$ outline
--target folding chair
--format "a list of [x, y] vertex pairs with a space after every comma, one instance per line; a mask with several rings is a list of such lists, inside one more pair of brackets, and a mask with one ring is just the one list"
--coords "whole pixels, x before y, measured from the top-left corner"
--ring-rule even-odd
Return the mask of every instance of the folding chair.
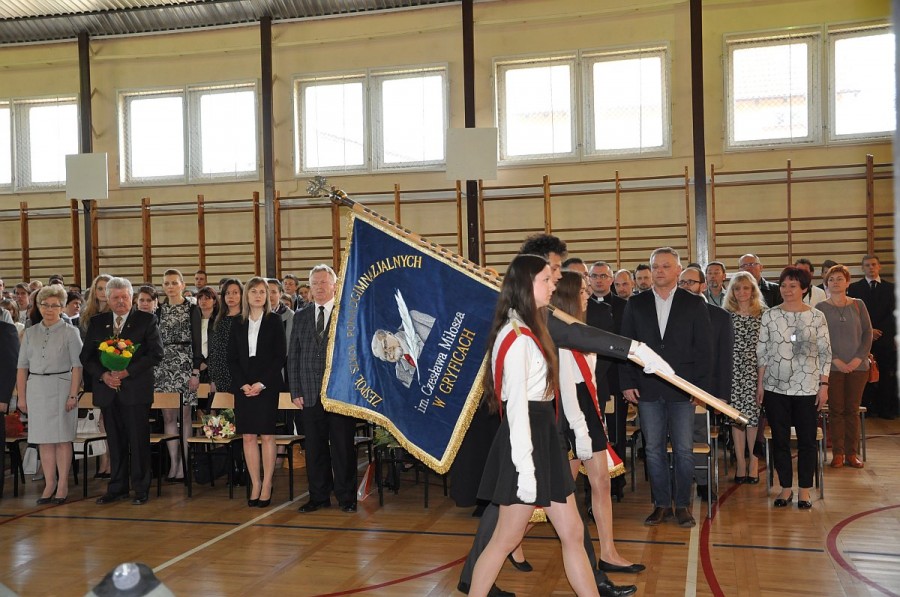
[[[228, 456], [228, 463], [227, 470], [229, 490], [229, 498], [233, 499], [234, 477], [234, 456], [233, 451], [235, 443], [242, 441], [242, 435], [236, 434], [231, 438], [224, 440], [216, 440], [201, 436], [195, 436], [187, 438], [188, 446], [186, 476], [188, 491], [188, 497], [192, 497], [193, 465], [193, 454], [195, 446], [204, 446], [207, 450], [212, 446], [225, 446]], [[223, 392], [216, 392], [211, 407], [217, 409], [228, 409], [234, 407], [234, 394]], [[214, 486], [215, 481], [212, 469], [212, 461], [210, 456], [209, 464], [211, 481], [209, 485]]]
[[[163, 445], [173, 441], [179, 441], [180, 437], [178, 433], [171, 434], [163, 433], [150, 433], [150, 445], [157, 448], [157, 497], [161, 496], [163, 460]], [[151, 409], [178, 409], [179, 419], [179, 429], [183, 423], [181, 419], [182, 398], [180, 393], [169, 393], [155, 392]], [[179, 444], [179, 452], [182, 451]], [[182, 460], [185, 460], [183, 453]]]
[[[825, 462], [825, 444], [824, 433], [822, 427], [817, 427], [816, 432], [817, 453], [816, 468], [814, 478], [816, 485], [819, 489], [819, 495], [820, 499], [824, 497], [824, 476], [823, 474]], [[774, 480], [774, 468], [772, 460], [770, 456], [770, 445], [772, 438], [771, 428], [767, 426], [764, 431], [765, 447], [765, 456], [767, 467], [767, 491], [771, 490]], [[795, 428], [792, 426], [790, 430], [790, 441], [796, 441], [797, 437]]]

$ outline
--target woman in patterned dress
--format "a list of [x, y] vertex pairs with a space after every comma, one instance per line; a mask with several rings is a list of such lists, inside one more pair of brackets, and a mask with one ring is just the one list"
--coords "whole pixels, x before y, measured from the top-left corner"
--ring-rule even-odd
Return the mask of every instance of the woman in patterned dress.
[[210, 372], [211, 390], [214, 394], [216, 391], [233, 393], [231, 385], [231, 374], [227, 359], [227, 351], [233, 326], [236, 321], [240, 322], [242, 305], [243, 287], [240, 281], [234, 278], [228, 278], [222, 283], [219, 298], [219, 307], [217, 315], [213, 323], [209, 340], [209, 355], [207, 360]]
[[[758, 366], [756, 351], [759, 338], [761, 315], [767, 309], [755, 280], [749, 272], [739, 272], [732, 279], [728, 287], [723, 304], [724, 308], [731, 313], [734, 333], [733, 370], [732, 379], [731, 404], [749, 418], [747, 427], [732, 426], [732, 434], [734, 442], [736, 458], [735, 483], [742, 484], [746, 483], [755, 484], [759, 482], [758, 459], [754, 453], [754, 446], [757, 438], [760, 408], [757, 402]], [[748, 464], [746, 457], [747, 450], [750, 456]]]
[[[154, 371], [154, 392], [176, 392], [182, 394], [182, 450], [187, 451], [186, 439], [191, 426], [191, 408], [196, 402], [196, 391], [199, 384], [199, 365], [202, 358], [199, 338], [192, 332], [200, 327], [200, 311], [183, 297], [184, 283], [181, 271], [170, 269], [164, 273], [163, 286], [167, 301], [159, 307], [157, 314], [164, 351], [164, 358]], [[184, 481], [183, 461], [178, 452], [178, 446], [172, 442], [167, 442], [170, 457], [169, 482]], [[178, 409], [162, 409], [165, 433], [170, 434], [178, 433]]]
[[766, 311], [762, 316], [757, 351], [759, 378], [756, 398], [764, 407], [772, 434], [773, 462], [782, 489], [774, 503], [777, 508], [787, 507], [793, 500], [793, 476], [791, 450], [791, 427], [795, 427], [798, 447], [797, 465], [798, 477], [798, 509], [811, 509], [810, 490], [813, 484], [816, 456], [816, 433], [818, 412], [828, 401], [828, 384], [832, 355], [829, 332], [824, 314], [803, 302], [803, 296], [810, 285], [811, 275], [804, 269], [789, 267], [784, 269], [778, 281], [783, 303]]

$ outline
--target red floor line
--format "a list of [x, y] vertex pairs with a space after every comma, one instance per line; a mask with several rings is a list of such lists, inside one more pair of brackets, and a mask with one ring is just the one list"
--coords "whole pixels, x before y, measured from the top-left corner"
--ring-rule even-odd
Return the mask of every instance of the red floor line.
[[381, 583], [374, 585], [341, 591], [317, 595], [314, 597], [334, 597], [359, 593], [380, 589], [412, 580], [451, 568], [466, 561], [466, 555], [454, 561], [452, 561], [441, 566], [412, 575]]
[[84, 500], [84, 497], [70, 500], [63, 504], [52, 504], [40, 507], [33, 510], [27, 511], [3, 520], [0, 520], [0, 526], [4, 525], [9, 523], [29, 516], [38, 513], [51, 509], [61, 507], [72, 503], [76, 503]]
[[868, 585], [890, 597], [900, 597], [897, 593], [893, 592], [867, 577], [861, 573], [849, 562], [844, 557], [837, 546], [837, 539], [842, 530], [848, 525], [858, 519], [869, 515], [896, 508], [900, 508], [900, 505], [893, 505], [874, 509], [858, 513], [843, 520], [836, 524], [829, 533], [826, 540], [826, 548], [828, 552], [835, 561], [840, 566], [851, 575]]

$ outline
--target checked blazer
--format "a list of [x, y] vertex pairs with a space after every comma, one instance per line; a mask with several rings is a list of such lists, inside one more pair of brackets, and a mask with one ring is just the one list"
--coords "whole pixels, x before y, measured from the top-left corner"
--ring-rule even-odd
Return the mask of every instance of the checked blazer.
[[303, 397], [305, 406], [314, 406], [319, 404], [325, 367], [331, 314], [325, 324], [324, 332], [320, 337], [316, 332], [316, 314], [318, 307], [314, 302], [310, 303], [295, 313], [288, 349], [288, 376], [292, 398]]

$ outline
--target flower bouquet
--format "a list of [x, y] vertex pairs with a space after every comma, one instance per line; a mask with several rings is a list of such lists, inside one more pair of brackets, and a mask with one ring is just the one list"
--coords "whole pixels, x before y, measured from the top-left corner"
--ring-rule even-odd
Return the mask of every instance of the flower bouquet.
[[232, 409], [226, 409], [221, 411], [216, 415], [205, 415], [203, 418], [203, 425], [202, 430], [206, 437], [213, 440], [228, 440], [235, 436], [236, 429], [234, 423], [234, 414]]
[[99, 344], [100, 358], [101, 364], [107, 369], [111, 371], [124, 371], [141, 345], [135, 344], [130, 340], [124, 339], [115, 336], [105, 340]]

